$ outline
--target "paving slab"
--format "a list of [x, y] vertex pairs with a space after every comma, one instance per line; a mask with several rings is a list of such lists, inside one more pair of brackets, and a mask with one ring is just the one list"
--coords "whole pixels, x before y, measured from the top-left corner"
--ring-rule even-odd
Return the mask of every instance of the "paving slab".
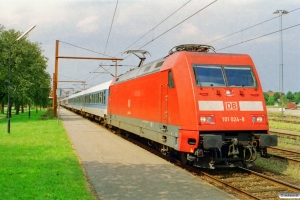
[[100, 199], [190, 199], [204, 199], [208, 200], [231, 199], [235, 199], [235, 197], [219, 189], [196, 177], [184, 170], [127, 141], [103, 128], [97, 124], [90, 121], [63, 108], [60, 108], [59, 115], [73, 145], [84, 167], [88, 177], [97, 194]]

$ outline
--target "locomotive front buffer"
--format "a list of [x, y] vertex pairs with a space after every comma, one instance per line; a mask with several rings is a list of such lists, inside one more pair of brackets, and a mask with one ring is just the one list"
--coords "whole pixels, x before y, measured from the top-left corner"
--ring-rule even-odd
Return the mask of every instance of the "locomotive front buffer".
[[[200, 142], [198, 147], [193, 154], [187, 154], [187, 159], [192, 162], [195, 167], [208, 168], [212, 169], [219, 168], [235, 167], [243, 165], [247, 167], [254, 165], [254, 162], [257, 158], [258, 153], [260, 153], [261, 157], [269, 158], [271, 156], [267, 152], [267, 147], [273, 146], [277, 146], [278, 141], [277, 139], [277, 135], [262, 134], [256, 133], [224, 133], [222, 134], [201, 134], [200, 138]], [[233, 137], [229, 135], [235, 135], [238, 137]], [[249, 136], [252, 139], [248, 140]]]

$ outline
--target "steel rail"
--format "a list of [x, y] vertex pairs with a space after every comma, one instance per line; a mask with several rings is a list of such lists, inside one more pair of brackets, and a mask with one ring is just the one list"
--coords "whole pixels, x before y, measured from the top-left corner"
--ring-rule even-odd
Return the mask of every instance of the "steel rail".
[[270, 134], [278, 134], [279, 137], [284, 136], [299, 137], [300, 137], [300, 132], [299, 134], [285, 133], [278, 131], [272, 131], [271, 129]]
[[282, 151], [290, 153], [298, 154], [300, 157], [300, 152], [287, 149], [285, 149], [277, 147], [268, 147], [271, 149]]
[[264, 179], [274, 183], [277, 185], [283, 186], [295, 192], [300, 192], [300, 187], [280, 180], [275, 179], [259, 173], [242, 167], [237, 167], [245, 171], [249, 172], [254, 175], [256, 175], [256, 176]]
[[261, 199], [249, 193], [231, 185], [217, 178], [216, 178], [209, 174], [191, 166], [190, 165], [182, 164], [177, 159], [164, 155], [158, 151], [152, 148], [147, 145], [141, 143], [133, 139], [127, 137], [123, 139], [125, 139], [130, 142], [158, 156], [163, 159], [168, 161], [177, 166], [199, 176], [201, 176], [212, 180], [222, 185], [235, 191], [236, 192], [241, 193], [245, 196], [249, 198], [256, 199]]
[[294, 124], [300, 124], [300, 121], [298, 120], [284, 119], [280, 119], [271, 117], [267, 118], [272, 121], [281, 122], [289, 123]]
[[[276, 147], [270, 147], [267, 149], [275, 150], [275, 152], [282, 152], [294, 154], [294, 156], [298, 156], [299, 158], [299, 159], [291, 158], [292, 157], [287, 157], [283, 155], [272, 154], [272, 153], [271, 151], [271, 155], [276, 158], [292, 161], [298, 163], [300, 162], [300, 156], [300, 152], [290, 150], [286, 149], [284, 149]], [[292, 154], [291, 156], [293, 156]]]
[[[180, 163], [177, 159], [170, 157], [164, 155], [150, 147], [130, 138], [126, 138], [126, 140], [127, 140], [134, 144], [139, 146], [144, 149], [174, 164], [188, 171], [198, 175], [212, 180], [218, 183], [223, 185], [223, 186], [231, 189], [235, 191], [253, 199], [261, 199], [261, 197], [258, 197], [250, 193], [245, 190], [238, 188], [215, 177], [201, 170], [188, 165], [184, 165]], [[238, 167], [249, 174], [250, 171], [250, 174], [260, 179], [267, 180], [267, 182], [271, 182], [273, 184], [271, 185], [281, 186], [295, 192], [300, 192], [300, 187], [291, 184], [283, 181], [277, 180], [275, 179], [253, 171], [242, 167]]]

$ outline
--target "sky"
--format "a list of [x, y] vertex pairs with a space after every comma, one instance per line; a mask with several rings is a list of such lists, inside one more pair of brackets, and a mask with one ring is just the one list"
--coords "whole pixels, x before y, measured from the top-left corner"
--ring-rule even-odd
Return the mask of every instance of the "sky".
[[[172, 47], [182, 44], [208, 44], [214, 47], [218, 53], [230, 53], [247, 54], [251, 56], [257, 69], [264, 91], [282, 91], [282, 77], [280, 65], [280, 51], [283, 50], [283, 89], [284, 93], [289, 91], [296, 92], [300, 91], [299, 71], [300, 67], [300, 0], [213, 0], [84, 0], [0, 0], [0, 24], [4, 26], [6, 30], [13, 29], [17, 31], [24, 32], [34, 25], [37, 26], [26, 36], [30, 41], [40, 43], [45, 55], [49, 60], [47, 70], [52, 77], [54, 71], [55, 49], [56, 40], [59, 40], [59, 56], [108, 57], [125, 58], [119, 64], [124, 66], [118, 67], [118, 74], [123, 73], [138, 65], [139, 61], [138, 57], [122, 54], [125, 50], [140, 49], [147, 50], [152, 56], [147, 56], [146, 63], [166, 56]], [[113, 61], [59, 59], [59, 81], [86, 81], [86, 89], [112, 79], [111, 75], [107, 73], [90, 73], [94, 72], [106, 72], [100, 65], [114, 75]], [[59, 82], [58, 88], [65, 88], [64, 91], [77, 91], [84, 87], [80, 82]], [[272, 13], [277, 10], [285, 10], [290, 13], [282, 16], [282, 30], [283, 45], [281, 49], [280, 32], [280, 16]]]

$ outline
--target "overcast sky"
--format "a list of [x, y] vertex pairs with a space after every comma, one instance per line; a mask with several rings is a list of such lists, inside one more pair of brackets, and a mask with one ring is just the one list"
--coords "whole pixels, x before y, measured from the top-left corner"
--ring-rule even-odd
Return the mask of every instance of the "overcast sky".
[[[28, 39], [33, 42], [41, 43], [44, 50], [44, 55], [49, 58], [47, 71], [52, 75], [54, 71], [55, 41], [59, 39], [59, 55], [99, 57], [103, 57], [103, 53], [110, 56], [123, 58], [128, 57], [119, 64], [126, 65], [134, 65], [118, 67], [119, 73], [123, 73], [138, 64], [139, 60], [133, 56], [122, 55], [121, 52], [130, 49], [138, 49], [143, 46], [143, 50], [149, 51], [151, 55], [147, 57], [145, 63], [166, 56], [171, 48], [177, 45], [191, 43], [212, 45], [219, 53], [233, 53], [250, 54], [257, 68], [264, 91], [280, 91], [281, 77], [279, 67], [280, 44], [279, 39], [280, 33], [275, 33], [247, 42], [247, 40], [278, 31], [280, 26], [278, 15], [272, 13], [277, 10], [293, 11], [288, 14], [282, 16], [282, 28], [294, 27], [283, 31], [284, 92], [290, 91], [295, 92], [300, 90], [300, 25], [300, 0], [219, 0], [215, 2], [210, 0], [119, 0], [116, 8], [117, 0], [0, 0], [0, 23], [7, 29], [14, 29], [23, 33], [32, 26], [36, 24], [36, 28], [29, 33]], [[87, 88], [112, 79], [111, 75], [89, 72], [105, 72], [99, 65], [113, 65], [111, 61], [71, 60], [59, 59], [59, 80], [82, 80], [87, 82]], [[78, 91], [81, 86], [74, 83], [59, 83], [59, 88], [74, 88]], [[114, 74], [114, 67], [105, 66], [110, 72]], [[236, 32], [236, 34], [216, 41], [215, 40]], [[84, 50], [70, 45], [82, 47], [93, 51]], [[252, 28], [248, 28], [267, 20], [268, 21]], [[160, 23], [177, 10], [179, 10], [165, 21]], [[188, 19], [187, 18], [202, 9], [204, 9]], [[175, 27], [179, 23], [186, 19], [187, 20]], [[109, 32], [113, 20], [110, 36]], [[116, 10], [114, 20], [113, 19], [115, 8]], [[141, 39], [148, 31], [149, 33]]]

